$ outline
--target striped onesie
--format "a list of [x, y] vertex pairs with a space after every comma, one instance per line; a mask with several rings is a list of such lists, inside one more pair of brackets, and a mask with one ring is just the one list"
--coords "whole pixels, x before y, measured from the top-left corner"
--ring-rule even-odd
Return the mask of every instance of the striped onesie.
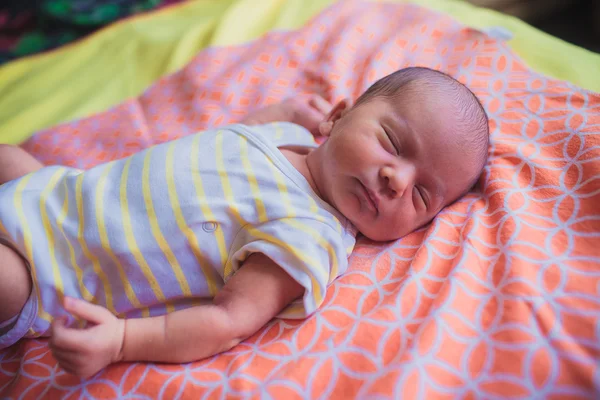
[[346, 218], [316, 195], [308, 183], [277, 148], [285, 146], [317, 146], [311, 134], [299, 125], [281, 122], [252, 127], [238, 124], [198, 133], [152, 147], [129, 157], [100, 165], [85, 171], [61, 166], [50, 166], [0, 186], [0, 236], [28, 261], [33, 283], [33, 290], [13, 328], [0, 338], [0, 348], [10, 346], [22, 337], [46, 336], [53, 318], [67, 314], [62, 305], [63, 295], [81, 298], [107, 308], [116, 315], [129, 318], [159, 315], [198, 304], [200, 299], [213, 297], [252, 252], [263, 252], [305, 288], [305, 294], [281, 313], [284, 318], [304, 318], [321, 306], [328, 284], [347, 269], [347, 259], [355, 243], [356, 230]]

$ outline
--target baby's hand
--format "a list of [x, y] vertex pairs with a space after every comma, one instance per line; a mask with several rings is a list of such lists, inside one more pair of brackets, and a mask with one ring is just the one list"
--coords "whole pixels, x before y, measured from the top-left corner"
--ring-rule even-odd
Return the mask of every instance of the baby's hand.
[[314, 135], [319, 135], [319, 124], [325, 120], [328, 114], [332, 110], [332, 105], [322, 97], [318, 95], [310, 95], [296, 97], [285, 100], [284, 103], [290, 110], [291, 116], [289, 121], [304, 127]]
[[330, 103], [322, 97], [318, 95], [304, 95], [295, 97], [288, 98], [279, 103], [267, 106], [254, 112], [241, 122], [249, 125], [262, 124], [281, 121], [291, 122], [302, 126], [308, 130], [314, 135], [319, 135], [319, 124], [325, 120], [332, 107]]
[[54, 356], [61, 368], [67, 372], [83, 378], [88, 378], [112, 363], [120, 361], [121, 357], [121, 350], [124, 338], [125, 324], [124, 320], [119, 319], [106, 309], [100, 306], [89, 303], [85, 301], [71, 298], [65, 298], [64, 305], [65, 309], [72, 314], [94, 324], [83, 329], [72, 328], [65, 326], [65, 321], [61, 319], [55, 319], [52, 325], [50, 343], [50, 347]]

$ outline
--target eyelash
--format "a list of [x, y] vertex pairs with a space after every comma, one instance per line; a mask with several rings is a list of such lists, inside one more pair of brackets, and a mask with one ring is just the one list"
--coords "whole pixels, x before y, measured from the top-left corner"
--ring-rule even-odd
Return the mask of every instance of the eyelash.
[[[399, 155], [400, 153], [399, 149], [391, 138], [391, 137], [387, 130], [384, 128], [383, 130], [396, 153], [396, 155]], [[415, 186], [415, 188], [417, 191], [422, 200], [423, 204], [424, 204], [426, 209], [428, 209], [428, 205], [425, 196], [423, 195], [422, 191], [419, 187]]]
[[396, 155], [399, 155], [400, 153], [399, 149], [391, 138], [391, 137], [387, 130], [385, 128], [384, 131], [388, 139], [392, 145], [396, 153]]
[[419, 195], [421, 198], [426, 209], [428, 209], [428, 205], [425, 197], [422, 192], [422, 188], [421, 190], [418, 186], [415, 186], [415, 188], [419, 194]]

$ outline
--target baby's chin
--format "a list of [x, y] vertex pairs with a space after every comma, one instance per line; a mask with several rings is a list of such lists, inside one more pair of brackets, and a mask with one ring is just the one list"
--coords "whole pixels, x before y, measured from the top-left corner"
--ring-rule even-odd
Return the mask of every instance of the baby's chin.
[[390, 231], [386, 231], [385, 229], [378, 229], [371, 224], [365, 224], [355, 223], [354, 225], [362, 236], [363, 236], [370, 240], [378, 242], [389, 242], [399, 240], [420, 229], [430, 224], [433, 219], [432, 219], [427, 222], [419, 226], [408, 226], [404, 225], [402, 229], [398, 229]]
[[411, 232], [385, 232], [381, 230], [373, 230], [369, 228], [363, 229], [357, 226], [357, 228], [361, 235], [372, 241], [379, 242], [386, 242], [395, 241], [400, 239], [405, 236]]

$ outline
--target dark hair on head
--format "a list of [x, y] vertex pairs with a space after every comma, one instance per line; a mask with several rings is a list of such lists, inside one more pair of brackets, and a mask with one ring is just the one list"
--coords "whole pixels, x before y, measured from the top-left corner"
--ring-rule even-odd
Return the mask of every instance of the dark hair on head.
[[[433, 89], [446, 91], [454, 99], [453, 104], [456, 108], [456, 114], [459, 119], [460, 128], [471, 132], [471, 135], [460, 135], [459, 140], [464, 141], [465, 148], [476, 148], [480, 162], [480, 171], [484, 166], [487, 160], [489, 143], [489, 120], [484, 108], [477, 96], [467, 87], [449, 75], [440, 71], [424, 67], [409, 67], [397, 71], [378, 80], [365, 91], [357, 100], [354, 106], [355, 108], [375, 97], [396, 98], [400, 101], [408, 95]], [[473, 179], [471, 186], [475, 184], [480, 174]]]

